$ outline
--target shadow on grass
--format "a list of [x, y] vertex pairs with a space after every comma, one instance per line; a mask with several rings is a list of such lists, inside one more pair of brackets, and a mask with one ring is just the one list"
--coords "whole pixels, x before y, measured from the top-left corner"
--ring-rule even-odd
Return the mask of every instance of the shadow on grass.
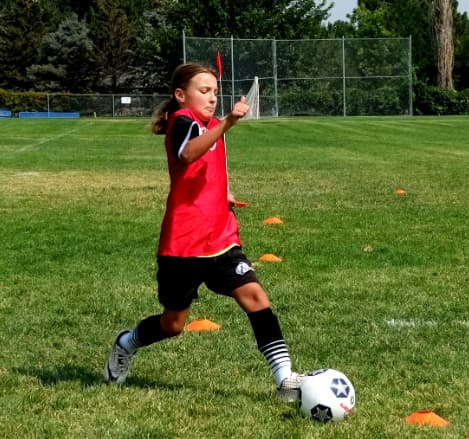
[[[65, 382], [78, 382], [87, 387], [102, 385], [107, 385], [100, 370], [93, 369], [82, 366], [66, 365], [65, 366], [47, 367], [20, 367], [12, 369], [15, 373], [36, 378], [43, 386], [55, 386]], [[197, 391], [205, 390], [203, 386], [198, 386], [197, 383], [192, 384], [184, 383], [169, 383], [166, 381], [156, 381], [143, 377], [129, 376], [122, 387], [157, 388], [171, 390], [175, 390], [186, 389], [191, 387]], [[239, 389], [235, 392], [229, 392], [226, 390], [213, 390], [212, 388], [211, 392], [225, 397], [233, 393], [239, 394]], [[255, 392], [240, 391], [245, 395], [258, 399], [259, 395]]]
[[37, 367], [33, 366], [29, 367], [20, 367], [13, 369], [16, 373], [37, 378], [41, 384], [48, 386], [55, 386], [62, 382], [66, 382], [77, 381], [86, 386], [91, 386], [103, 383], [102, 375], [95, 370], [83, 366], [65, 365], [67, 366], [47, 367]]
[[[101, 371], [87, 367], [78, 365], [63, 365], [61, 366], [39, 367], [38, 366], [24, 367], [19, 367], [12, 369], [15, 373], [35, 378], [44, 386], [56, 386], [68, 382], [79, 382], [83, 387], [108, 386], [105, 382]], [[209, 389], [204, 386], [197, 383], [172, 383], [165, 381], [157, 381], [143, 377], [133, 376], [129, 376], [122, 387], [125, 388], [158, 389], [173, 391], [178, 391], [190, 389], [197, 393], [207, 393], [218, 397], [229, 398], [235, 398], [241, 396], [257, 402], [264, 400], [269, 400], [272, 396], [270, 392], [260, 392], [254, 389], [228, 389], [222, 387], [218, 389], [213, 388]]]
[[[65, 382], [78, 382], [87, 387], [99, 385], [107, 385], [100, 370], [93, 369], [82, 366], [66, 365], [65, 366], [49, 367], [21, 367], [13, 369], [15, 373], [36, 378], [37, 378], [42, 385], [49, 386], [55, 386]], [[152, 381], [144, 378], [134, 377], [129, 377], [125, 383], [125, 387], [131, 387], [150, 388], [154, 387], [163, 388], [171, 390], [176, 390], [187, 386], [180, 384], [172, 384]]]

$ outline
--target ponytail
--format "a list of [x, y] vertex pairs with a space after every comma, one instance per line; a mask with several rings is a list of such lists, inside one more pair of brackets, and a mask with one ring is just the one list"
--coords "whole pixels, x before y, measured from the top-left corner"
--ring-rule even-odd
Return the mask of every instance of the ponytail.
[[155, 135], [161, 134], [165, 134], [166, 132], [168, 120], [170, 115], [179, 109], [179, 105], [176, 99], [173, 94], [172, 98], [163, 102], [158, 106], [154, 112], [150, 124], [151, 130]]

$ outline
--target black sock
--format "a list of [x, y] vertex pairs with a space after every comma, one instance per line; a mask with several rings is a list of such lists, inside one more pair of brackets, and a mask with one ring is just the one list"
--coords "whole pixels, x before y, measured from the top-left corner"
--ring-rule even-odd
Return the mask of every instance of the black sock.
[[136, 341], [139, 347], [147, 346], [160, 341], [167, 338], [172, 337], [166, 334], [161, 328], [160, 322], [161, 314], [158, 315], [153, 315], [144, 319], [138, 323], [137, 327], [133, 331]]
[[287, 346], [283, 338], [282, 332], [277, 318], [270, 308], [248, 314], [255, 336], [258, 348], [265, 358], [274, 375], [275, 381], [279, 387], [283, 380], [291, 374], [291, 362]]
[[260, 349], [264, 346], [278, 340], [283, 340], [282, 332], [277, 318], [270, 307], [262, 310], [247, 314], [254, 332], [258, 348]]

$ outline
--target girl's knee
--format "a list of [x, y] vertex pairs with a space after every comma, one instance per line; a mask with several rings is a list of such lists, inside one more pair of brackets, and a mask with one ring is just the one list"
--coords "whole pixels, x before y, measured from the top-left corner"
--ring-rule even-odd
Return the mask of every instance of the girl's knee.
[[241, 307], [247, 312], [253, 312], [258, 311], [262, 309], [270, 307], [270, 302], [268, 297], [266, 293], [260, 285], [256, 283], [249, 283], [241, 287], [234, 291], [234, 297]]
[[171, 311], [165, 311], [162, 316], [160, 323], [162, 331], [167, 335], [171, 337], [178, 336], [183, 332], [185, 324], [187, 314], [188, 313], [184, 311], [180, 313]]

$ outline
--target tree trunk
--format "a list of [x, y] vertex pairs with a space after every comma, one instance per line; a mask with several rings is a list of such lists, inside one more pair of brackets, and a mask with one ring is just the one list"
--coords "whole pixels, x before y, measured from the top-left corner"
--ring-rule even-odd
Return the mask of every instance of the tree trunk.
[[436, 41], [437, 71], [438, 75], [437, 78], [438, 86], [445, 89], [454, 90], [453, 80], [452, 76], [454, 63], [453, 23], [453, 9], [452, 0], [433, 0], [435, 37]]

